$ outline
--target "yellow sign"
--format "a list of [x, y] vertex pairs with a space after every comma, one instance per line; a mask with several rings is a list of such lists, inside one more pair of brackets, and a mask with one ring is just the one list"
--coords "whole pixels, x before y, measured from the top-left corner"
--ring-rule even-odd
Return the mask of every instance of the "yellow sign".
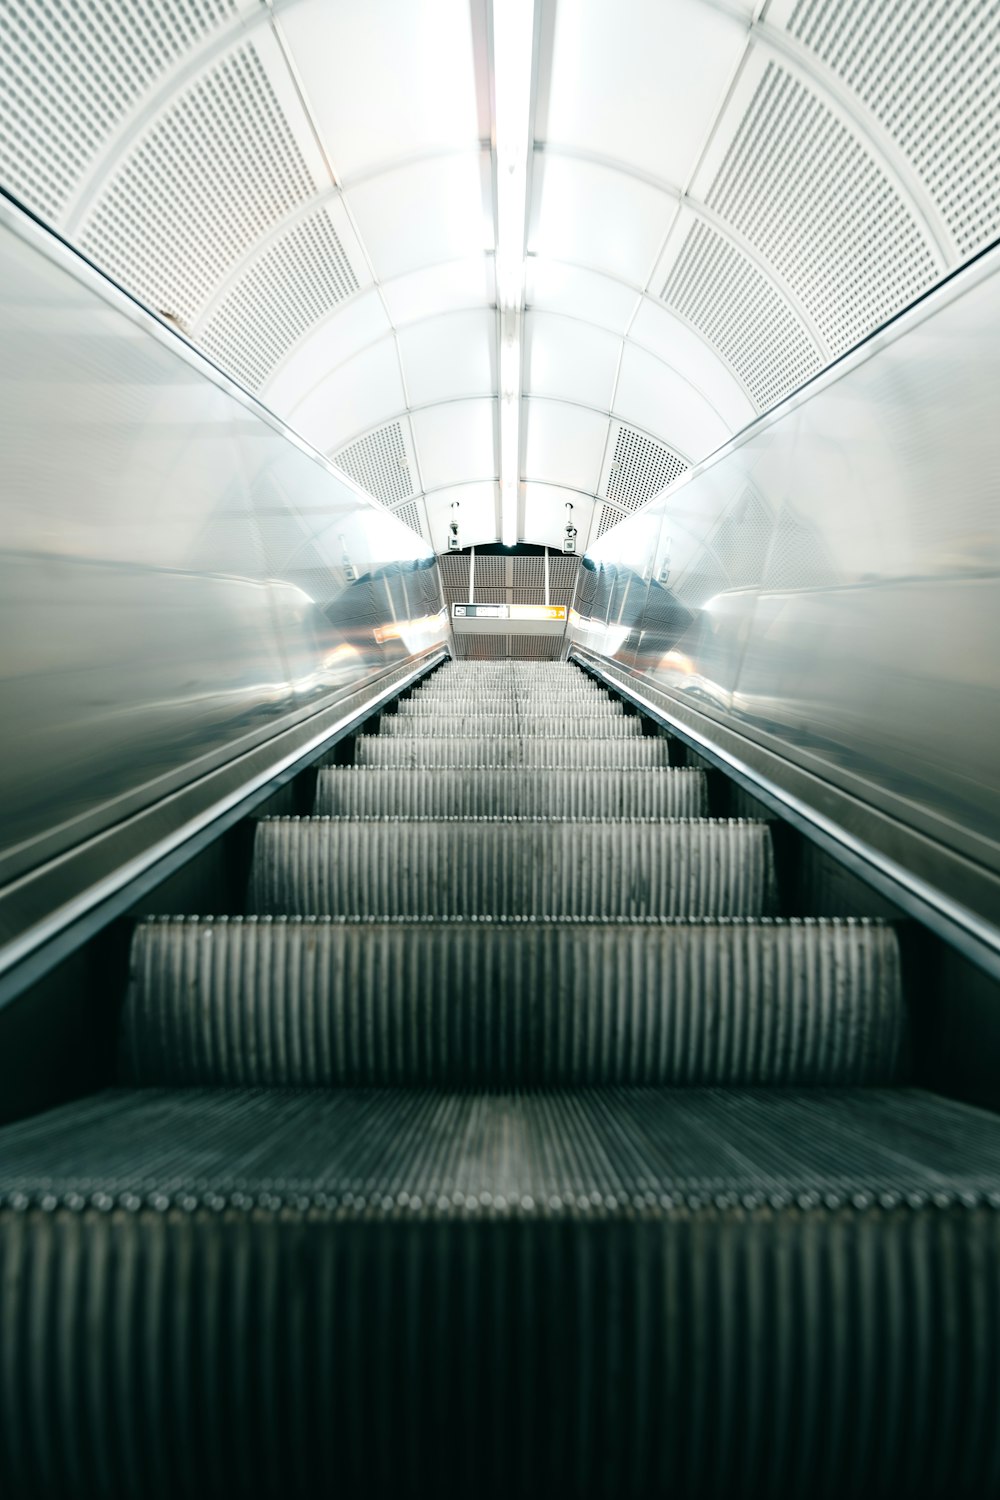
[[525, 605], [513, 604], [509, 606], [511, 619], [530, 620], [567, 621], [567, 608], [563, 606]]

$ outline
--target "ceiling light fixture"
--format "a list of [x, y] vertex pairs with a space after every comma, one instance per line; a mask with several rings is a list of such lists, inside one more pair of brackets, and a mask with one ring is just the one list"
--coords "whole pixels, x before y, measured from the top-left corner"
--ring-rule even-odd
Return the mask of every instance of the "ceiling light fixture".
[[521, 336], [523, 305], [524, 259], [534, 21], [534, 0], [493, 0], [492, 12], [495, 149], [497, 192], [497, 235], [495, 265], [500, 327], [500, 354], [499, 363], [501, 535], [504, 546], [516, 546], [519, 478], [521, 373]]

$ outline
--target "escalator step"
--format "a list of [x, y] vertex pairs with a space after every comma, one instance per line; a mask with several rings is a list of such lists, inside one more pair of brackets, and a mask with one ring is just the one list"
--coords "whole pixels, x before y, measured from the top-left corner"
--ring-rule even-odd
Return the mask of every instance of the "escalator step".
[[0, 1374], [0, 1487], [7, 1496], [265, 1496], [470, 1494], [651, 1497], [975, 1496], [996, 1494], [1000, 1476], [1000, 1121], [919, 1091], [774, 1092], [637, 1090], [483, 1095], [424, 1091], [138, 1091], [94, 1096], [0, 1131], [0, 1319], [5, 1333]]
[[356, 742], [356, 761], [358, 765], [426, 768], [467, 766], [484, 768], [529, 766], [578, 769], [666, 767], [670, 759], [670, 741], [665, 738], [645, 736], [633, 739], [501, 738], [485, 732], [447, 739], [360, 735]]
[[512, 768], [474, 769], [440, 768], [431, 773], [412, 768], [342, 766], [320, 770], [313, 812], [317, 815], [436, 817], [469, 816], [519, 816], [573, 818], [698, 818], [707, 813], [707, 784], [704, 772], [684, 769], [596, 770], [581, 776], [578, 772], [558, 769]]
[[426, 719], [387, 714], [382, 718], [381, 736], [424, 738], [430, 733], [437, 739], [474, 735], [547, 737], [554, 740], [630, 739], [643, 737], [642, 722], [635, 717], [572, 714], [568, 716], [559, 713], [546, 715], [485, 713], [469, 707], [465, 712], [440, 713]]
[[850, 921], [618, 925], [483, 923], [362, 925], [294, 919], [198, 920], [149, 920], [136, 930], [122, 1034], [123, 1078], [141, 1084], [246, 1086], [600, 1084], [859, 1084], [891, 1081], [898, 1069], [904, 1017], [895, 933], [881, 924]]
[[524, 703], [607, 704], [622, 708], [620, 700], [613, 699], [601, 688], [585, 684], [547, 684], [539, 686], [499, 684], [479, 692], [468, 684], [463, 685], [450, 683], [440, 688], [429, 685], [416, 688], [412, 696], [401, 700], [401, 705], [429, 702], [468, 702], [474, 693], [478, 701]]
[[[552, 713], [563, 713], [575, 707], [584, 712], [602, 711], [619, 715], [624, 714], [624, 705], [597, 691], [573, 690], [572, 695], [565, 689], [544, 689], [523, 690], [504, 692], [498, 691], [485, 695], [476, 695], [474, 703], [477, 710], [514, 709], [521, 707]], [[398, 712], [404, 715], [423, 714], [451, 704], [455, 710], [470, 705], [470, 693], [466, 690], [454, 689], [447, 692], [435, 693], [430, 688], [418, 690], [412, 697], [398, 701]]]
[[670, 822], [568, 822], [472, 820], [362, 821], [315, 818], [270, 818], [257, 824], [250, 887], [250, 910], [255, 913], [379, 917], [557, 917], [612, 918], [757, 916], [773, 914], [775, 893], [770, 832], [766, 824], [740, 821], [678, 820]]

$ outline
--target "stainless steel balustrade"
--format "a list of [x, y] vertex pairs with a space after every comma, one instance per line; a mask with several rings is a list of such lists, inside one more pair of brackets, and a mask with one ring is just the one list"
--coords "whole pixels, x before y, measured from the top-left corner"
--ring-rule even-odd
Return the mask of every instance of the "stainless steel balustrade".
[[643, 513], [608, 532], [585, 561], [570, 631], [576, 654], [757, 773], [842, 830], [851, 844], [906, 869], [963, 912], [971, 942], [995, 943], [1000, 922], [1000, 538], [996, 488], [1000, 459], [996, 398], [1000, 383], [1000, 250], [996, 247], [879, 332], [692, 472]]
[[[4, 477], [0, 514], [0, 581], [4, 648], [0, 679], [0, 888], [23, 882], [0, 896], [0, 946], [18, 955], [57, 910], [67, 910], [151, 843], [178, 834], [195, 815], [203, 818], [252, 777], [266, 780], [286, 759], [440, 651], [448, 635], [436, 561], [420, 537], [366, 498], [330, 465], [173, 333], [5, 199], [0, 199], [0, 453]], [[157, 814], [101, 858], [101, 839], [153, 807]], [[56, 859], [64, 861], [48, 886], [30, 877]], [[178, 795], [195, 783], [205, 790], [200, 799]], [[75, 870], [65, 860], [88, 841]]]

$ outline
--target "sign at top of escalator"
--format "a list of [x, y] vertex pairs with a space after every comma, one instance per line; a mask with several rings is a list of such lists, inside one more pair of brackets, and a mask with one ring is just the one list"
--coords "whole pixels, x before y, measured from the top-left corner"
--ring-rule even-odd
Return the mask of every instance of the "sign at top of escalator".
[[565, 606], [511, 604], [499, 603], [481, 604], [469, 602], [454, 604], [452, 608], [453, 618], [506, 619], [515, 620], [565, 621], [567, 617], [567, 610]]

